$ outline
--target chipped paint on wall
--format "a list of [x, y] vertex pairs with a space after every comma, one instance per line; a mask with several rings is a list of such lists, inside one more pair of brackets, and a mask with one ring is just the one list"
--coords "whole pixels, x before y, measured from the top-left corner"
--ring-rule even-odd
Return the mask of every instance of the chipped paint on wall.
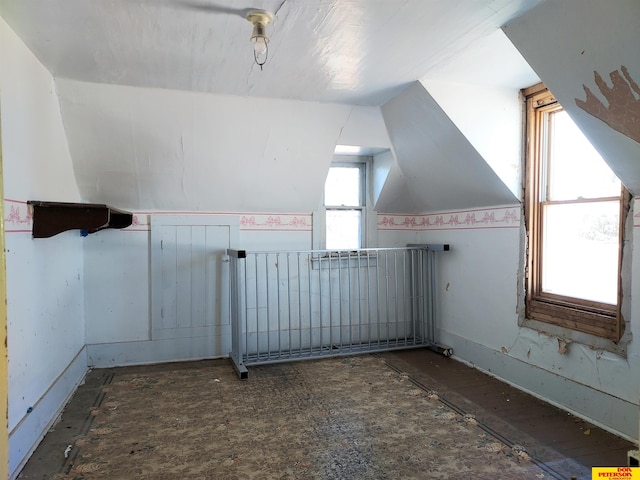
[[619, 70], [612, 71], [609, 75], [612, 86], [610, 87], [597, 71], [593, 71], [596, 85], [608, 104], [607, 106], [592, 92], [590, 88], [583, 84], [583, 88], [586, 96], [586, 100], [575, 99], [576, 104], [585, 111], [595, 117], [600, 119], [612, 128], [630, 138], [640, 143], [640, 88], [631, 76], [627, 68], [623, 65]]

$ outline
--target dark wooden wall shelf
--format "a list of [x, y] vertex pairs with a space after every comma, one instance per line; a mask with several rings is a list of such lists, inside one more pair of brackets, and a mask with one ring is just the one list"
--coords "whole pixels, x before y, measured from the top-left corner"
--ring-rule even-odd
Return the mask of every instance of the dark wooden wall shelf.
[[103, 204], [75, 203], [36, 201], [27, 202], [33, 209], [33, 227], [32, 234], [33, 238], [47, 238], [68, 230], [76, 229], [85, 230], [90, 234], [106, 228], [126, 228], [132, 224], [133, 217], [132, 213], [116, 209]]

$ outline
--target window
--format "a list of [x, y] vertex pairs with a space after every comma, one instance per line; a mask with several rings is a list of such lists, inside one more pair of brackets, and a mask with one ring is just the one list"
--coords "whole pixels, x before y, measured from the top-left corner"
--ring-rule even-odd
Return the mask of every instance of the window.
[[548, 90], [539, 84], [526, 91], [528, 144], [526, 166], [525, 209], [527, 232], [526, 317], [617, 341], [622, 333], [619, 304], [620, 292], [619, 284], [624, 210], [627, 195], [619, 180]]
[[365, 175], [366, 169], [366, 163], [338, 163], [334, 162], [330, 168], [325, 184], [324, 195], [325, 217], [325, 248], [332, 250], [353, 250], [363, 247], [363, 235], [365, 219], [366, 187]]

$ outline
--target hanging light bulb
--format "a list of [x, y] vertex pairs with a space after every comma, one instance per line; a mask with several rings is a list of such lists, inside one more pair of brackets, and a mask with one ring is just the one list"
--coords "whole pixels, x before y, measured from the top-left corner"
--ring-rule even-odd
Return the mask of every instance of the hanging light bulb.
[[267, 42], [268, 44], [268, 39], [263, 37], [252, 37], [251, 40], [253, 44], [254, 52], [257, 56], [259, 56], [264, 55], [267, 51], [268, 47]]
[[254, 60], [261, 68], [266, 63], [268, 55], [268, 47], [269, 39], [266, 33], [266, 25], [272, 21], [272, 15], [263, 10], [250, 10], [247, 14], [247, 20], [253, 24], [253, 30], [250, 38], [254, 51]]

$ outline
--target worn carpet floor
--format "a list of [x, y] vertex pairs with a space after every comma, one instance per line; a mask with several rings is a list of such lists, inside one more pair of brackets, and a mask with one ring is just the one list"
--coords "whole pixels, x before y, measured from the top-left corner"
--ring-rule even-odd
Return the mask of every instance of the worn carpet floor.
[[416, 387], [405, 374], [393, 370], [374, 355], [251, 368], [249, 381], [240, 381], [227, 360], [185, 370], [179, 368], [145, 373], [116, 375], [102, 388], [104, 394], [89, 413], [88, 426], [75, 441], [66, 472], [52, 477], [65, 480], [122, 479], [361, 479], [540, 479], [549, 477], [531, 461], [525, 450], [517, 446], [508, 447], [479, 428], [473, 417], [461, 415], [443, 404], [435, 393]]

